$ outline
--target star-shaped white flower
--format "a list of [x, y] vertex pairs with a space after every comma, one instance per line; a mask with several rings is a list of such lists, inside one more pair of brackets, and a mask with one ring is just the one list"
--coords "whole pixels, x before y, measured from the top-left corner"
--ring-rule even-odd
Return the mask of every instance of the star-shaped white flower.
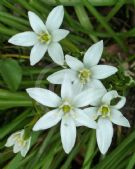
[[63, 65], [64, 63], [64, 56], [63, 51], [61, 46], [58, 42], [64, 38], [69, 34], [69, 31], [64, 29], [59, 29], [62, 23], [64, 15], [64, 11], [63, 6], [57, 6], [49, 13], [46, 23], [45, 23], [34, 13], [30, 11], [28, 13], [30, 24], [34, 32], [30, 31], [25, 32], [14, 35], [13, 37], [9, 39], [9, 43], [11, 43], [15, 45], [24, 46], [33, 46], [33, 47], [30, 54], [30, 64], [33, 65], [34, 65], [42, 59], [46, 52], [47, 50], [49, 55], [56, 64]]
[[5, 145], [6, 147], [10, 147], [13, 146], [13, 152], [16, 153], [21, 152], [21, 154], [24, 158], [25, 157], [30, 147], [31, 137], [30, 137], [26, 139], [24, 139], [24, 132], [25, 134], [24, 130], [22, 130], [17, 132], [16, 132], [11, 135], [7, 140], [6, 144]]
[[[92, 119], [97, 120], [97, 125], [96, 134], [98, 146], [102, 154], [105, 154], [109, 148], [111, 144], [113, 135], [113, 128], [112, 123], [116, 124], [121, 126], [130, 127], [130, 125], [128, 121], [122, 114], [119, 110], [120, 109], [123, 107], [126, 101], [126, 98], [118, 95], [117, 91], [113, 90], [111, 91], [105, 93], [107, 94], [104, 94], [101, 100], [97, 105], [96, 104], [96, 103], [92, 106], [97, 106], [95, 107], [87, 108], [84, 110], [87, 115]], [[111, 103], [112, 101], [112, 100], [116, 99], [116, 98], [120, 100], [115, 105]]]
[[49, 81], [54, 84], [61, 84], [65, 73], [66, 73], [70, 80], [76, 83], [78, 83], [78, 85], [84, 89], [86, 89], [90, 87], [103, 87], [103, 85], [100, 81], [100, 79], [104, 79], [116, 73], [117, 72], [117, 68], [107, 65], [97, 65], [101, 57], [103, 50], [103, 41], [100, 41], [90, 47], [86, 52], [83, 59], [83, 62], [79, 61], [77, 58], [67, 55], [65, 56], [67, 65], [71, 68], [62, 70], [59, 71], [54, 73], [47, 78], [48, 80]]
[[31, 97], [35, 100], [41, 104], [49, 107], [54, 108], [54, 109], [50, 111], [41, 117], [36, 123], [33, 128], [34, 131], [43, 130], [50, 128], [55, 125], [59, 122], [61, 121], [61, 125], [60, 129], [62, 144], [64, 149], [66, 153], [69, 153], [72, 149], [75, 143], [76, 137], [76, 125], [77, 127], [79, 123], [83, 126], [86, 126], [90, 128], [96, 128], [96, 121], [92, 120], [85, 114], [81, 108], [90, 104], [94, 102], [98, 102], [99, 98], [103, 95], [104, 91], [105, 90], [101, 89], [92, 88], [82, 92], [80, 92], [80, 89], [76, 86], [71, 84], [67, 78], [64, 78], [61, 89], [61, 97], [60, 97], [51, 91], [47, 90], [48, 89], [36, 88], [30, 88], [26, 90], [30, 97]]

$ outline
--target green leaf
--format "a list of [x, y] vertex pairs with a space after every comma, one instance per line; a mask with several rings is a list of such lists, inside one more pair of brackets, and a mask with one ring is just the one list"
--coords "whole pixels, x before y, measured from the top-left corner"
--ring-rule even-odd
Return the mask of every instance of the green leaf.
[[15, 91], [17, 90], [21, 82], [22, 78], [22, 70], [17, 61], [12, 59], [8, 59], [4, 60], [1, 60], [0, 63], [0, 73], [4, 81], [7, 85], [10, 90]]

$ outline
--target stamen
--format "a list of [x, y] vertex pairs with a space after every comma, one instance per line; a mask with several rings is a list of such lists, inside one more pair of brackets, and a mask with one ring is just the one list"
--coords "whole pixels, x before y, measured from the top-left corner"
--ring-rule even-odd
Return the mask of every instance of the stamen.
[[106, 117], [109, 116], [110, 112], [110, 110], [108, 106], [109, 105], [104, 105], [100, 107], [99, 112], [101, 112], [102, 117]]
[[66, 113], [70, 112], [71, 108], [69, 105], [63, 105], [62, 109], [64, 113]]
[[80, 80], [83, 84], [87, 83], [90, 79], [91, 75], [91, 73], [89, 69], [83, 69], [79, 72], [79, 76]]
[[50, 34], [46, 33], [42, 34], [40, 34], [39, 37], [39, 39], [41, 43], [49, 43], [51, 39], [51, 38]]

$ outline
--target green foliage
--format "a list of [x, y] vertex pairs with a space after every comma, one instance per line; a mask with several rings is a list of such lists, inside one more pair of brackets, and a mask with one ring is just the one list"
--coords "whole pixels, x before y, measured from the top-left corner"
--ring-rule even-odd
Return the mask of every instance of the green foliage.
[[22, 70], [20, 66], [16, 60], [11, 59], [7, 59], [5, 60], [1, 60], [0, 63], [0, 72], [2, 77], [4, 81], [7, 85], [10, 90], [15, 91], [17, 90], [21, 82], [22, 78]]
[[[135, 133], [134, 128], [124, 130], [123, 128], [119, 127], [115, 130], [115, 134], [113, 143], [108, 153], [104, 156], [101, 155], [96, 145], [95, 132], [92, 131], [84, 127], [76, 129], [78, 130], [76, 145], [70, 154], [66, 155], [64, 152], [60, 141], [59, 126], [43, 132], [32, 133], [32, 143], [30, 151], [24, 159], [18, 154], [13, 154], [12, 149], [8, 149], [4, 147], [6, 140], [10, 134], [25, 127], [31, 127], [41, 115], [39, 110], [37, 112], [38, 105], [29, 98], [25, 91], [26, 88], [37, 86], [48, 87], [57, 92], [60, 88], [54, 88], [54, 86], [49, 84], [46, 77], [60, 68], [59, 66], [51, 64], [49, 57], [45, 56], [45, 61], [41, 62], [34, 67], [30, 67], [29, 62], [29, 48], [16, 47], [8, 43], [8, 39], [13, 35], [19, 32], [23, 32], [31, 29], [28, 20], [27, 14], [28, 10], [34, 11], [45, 20], [52, 7], [61, 4], [65, 5], [65, 13], [64, 26], [71, 31], [71, 34], [61, 42], [64, 48], [64, 52], [75, 56], [81, 59], [85, 51], [90, 45], [103, 38], [106, 47], [103, 56], [102, 63], [110, 63], [119, 68], [119, 72], [115, 75], [102, 82], [110, 89], [116, 89], [122, 94], [128, 97], [127, 102], [127, 106], [122, 110], [133, 125], [135, 96], [133, 95], [135, 83], [134, 77], [135, 65], [134, 43], [135, 31], [134, 24], [130, 25], [130, 20], [134, 18], [135, 14], [134, 9], [134, 0], [102, 0], [69, 0], [1, 0], [0, 3], [0, 111], [0, 121], [1, 125], [0, 132], [0, 169], [71, 169], [75, 168], [86, 169], [135, 169]], [[41, 112], [46, 112], [47, 108], [43, 108]]]

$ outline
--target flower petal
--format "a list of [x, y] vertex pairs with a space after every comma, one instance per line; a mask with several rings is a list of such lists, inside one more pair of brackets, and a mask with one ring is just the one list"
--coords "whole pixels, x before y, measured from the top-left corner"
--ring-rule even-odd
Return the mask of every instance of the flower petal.
[[41, 19], [38, 17], [40, 16], [38, 16], [33, 12], [29, 11], [28, 14], [30, 24], [32, 28], [37, 34], [41, 34], [43, 32], [48, 32], [45, 25]]
[[99, 118], [97, 125], [96, 135], [97, 139], [97, 143], [100, 150], [102, 154], [105, 154], [108, 150], [108, 149], [110, 146], [112, 141], [113, 133], [113, 128], [112, 124], [109, 119], [105, 118]]
[[61, 138], [64, 151], [68, 154], [72, 149], [74, 146], [76, 139], [76, 128], [75, 123], [71, 117], [69, 116], [64, 116], [62, 119], [60, 133], [61, 131]]
[[84, 91], [77, 95], [74, 99], [74, 103], [76, 106], [77, 107], [83, 107], [89, 105], [89, 104], [95, 106], [97, 105], [97, 102], [98, 104], [101, 98], [104, 93], [104, 89], [95, 88], [91, 88], [89, 89]]
[[97, 66], [93, 66], [91, 69], [92, 73], [92, 77], [98, 79], [103, 79], [108, 77], [114, 74], [118, 71], [118, 69], [112, 66], [104, 65], [95, 65]]
[[64, 77], [65, 73], [66, 74], [69, 80], [70, 81], [74, 81], [76, 78], [76, 72], [70, 69], [63, 69], [65, 70], [61, 70], [54, 73], [49, 76], [48, 76], [47, 80], [52, 83], [55, 84], [62, 84]]
[[103, 88], [105, 91], [106, 94], [107, 90], [106, 89], [100, 80], [96, 79], [90, 79], [90, 80], [85, 86], [84, 84], [84, 89], [95, 88]]
[[65, 56], [67, 65], [72, 69], [78, 71], [83, 68], [84, 68], [84, 67], [83, 63], [76, 58], [69, 55], [67, 55]]
[[115, 109], [111, 109], [111, 121], [115, 124], [126, 127], [130, 127], [129, 121], [123, 116], [121, 112]]
[[13, 152], [16, 153], [18, 153], [20, 151], [22, 151], [20, 150], [24, 147], [22, 146], [16, 142], [13, 148]]
[[27, 32], [19, 33], [11, 37], [8, 41], [10, 43], [15, 45], [24, 46], [34, 46], [32, 45], [36, 44], [37, 40], [37, 36], [34, 32], [28, 31]]
[[75, 120], [82, 125], [87, 127], [96, 129], [97, 125], [95, 121], [93, 119], [89, 118], [90, 117], [86, 115], [83, 110], [79, 109], [75, 109]]
[[51, 57], [54, 62], [60, 65], [63, 65], [64, 63], [64, 56], [62, 48], [60, 44], [56, 42], [54, 42], [50, 44], [48, 48], [48, 52], [50, 57]]
[[33, 128], [33, 131], [44, 130], [50, 128], [55, 125], [61, 120], [62, 116], [62, 114], [59, 109], [55, 109], [51, 111], [42, 116], [36, 123]]
[[72, 88], [73, 92], [72, 90], [73, 94], [73, 96], [75, 96], [82, 92], [83, 88], [83, 84], [79, 82], [81, 81], [78, 79], [76, 79], [73, 83]]
[[46, 89], [38, 88], [30, 88], [26, 89], [27, 92], [31, 98], [32, 98], [41, 104], [42, 104], [49, 107], [55, 107], [59, 106], [59, 105], [61, 102], [61, 98], [57, 95], [51, 91], [50, 91]]
[[30, 148], [31, 137], [26, 141], [25, 145], [21, 151], [22, 158], [23, 157], [25, 157], [27, 153]]
[[69, 33], [69, 31], [64, 29], [57, 29], [59, 30], [54, 30], [52, 33], [52, 40], [55, 42], [57, 42], [65, 38]]
[[6, 143], [5, 146], [8, 147], [12, 146], [16, 141], [15, 137], [16, 139], [16, 135], [21, 134], [21, 131], [19, 131], [14, 133], [10, 136], [8, 137], [10, 138], [8, 138]]
[[118, 96], [118, 98], [120, 98], [119, 102], [115, 105], [110, 107], [112, 107], [112, 108], [116, 109], [120, 109], [124, 106], [126, 102], [126, 98], [122, 96]]
[[86, 108], [83, 110], [86, 115], [90, 118], [94, 120], [98, 119], [97, 118], [98, 107], [89, 107], [91, 108]]
[[118, 97], [118, 95], [117, 91], [113, 90], [108, 92], [103, 96], [102, 101], [102, 103], [109, 105], [110, 105], [111, 100]]
[[31, 51], [30, 56], [30, 62], [31, 66], [35, 65], [37, 63], [42, 59], [45, 54], [47, 49], [47, 45], [39, 43], [38, 43], [35, 45], [34, 46]]
[[84, 56], [84, 64], [89, 67], [96, 65], [97, 65], [101, 57], [103, 50], [103, 40], [100, 41], [91, 46], [86, 52]]
[[61, 90], [61, 96], [63, 99], [67, 98], [65, 99], [69, 98], [72, 98], [73, 93], [72, 89], [72, 85], [68, 78], [68, 75], [67, 77], [65, 73], [64, 79], [62, 83]]
[[51, 32], [54, 30], [58, 29], [61, 25], [63, 20], [64, 14], [64, 9], [62, 5], [58, 6], [52, 9], [52, 10], [49, 14], [47, 18], [46, 25], [47, 29]]

